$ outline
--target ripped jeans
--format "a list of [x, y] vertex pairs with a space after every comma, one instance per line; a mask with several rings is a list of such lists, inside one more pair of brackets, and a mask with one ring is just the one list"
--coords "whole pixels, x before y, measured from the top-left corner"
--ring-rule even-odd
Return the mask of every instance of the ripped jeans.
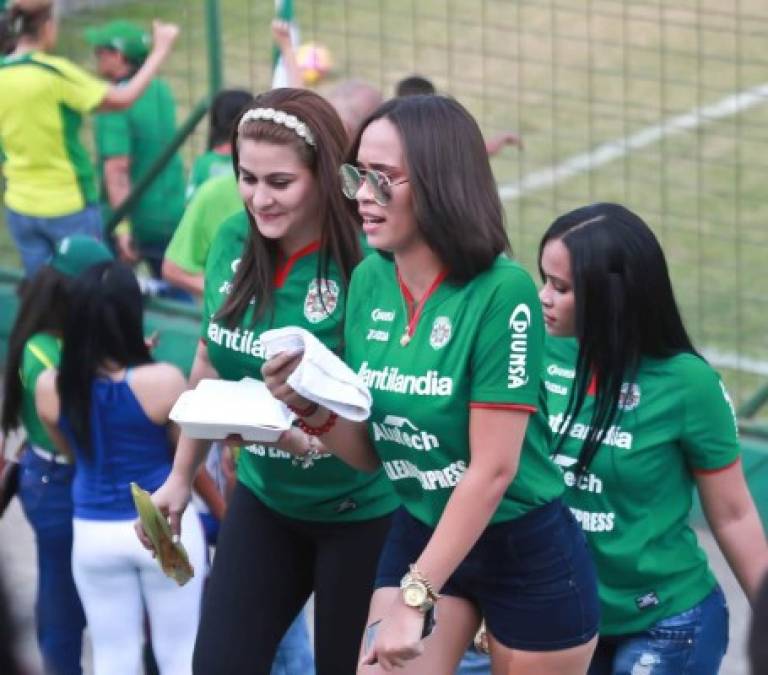
[[728, 644], [728, 610], [721, 587], [717, 587], [699, 603], [687, 611], [661, 620], [643, 632], [635, 634], [601, 637], [587, 675], [717, 675]]

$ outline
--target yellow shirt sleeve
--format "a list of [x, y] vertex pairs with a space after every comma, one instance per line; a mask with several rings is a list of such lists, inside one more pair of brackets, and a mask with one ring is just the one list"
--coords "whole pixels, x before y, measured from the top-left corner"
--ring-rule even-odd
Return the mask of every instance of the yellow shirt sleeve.
[[54, 79], [57, 97], [60, 101], [70, 108], [82, 113], [89, 112], [100, 105], [110, 87], [108, 83], [92, 75], [85, 70], [66, 59], [58, 57], [50, 57], [52, 64], [63, 76]]

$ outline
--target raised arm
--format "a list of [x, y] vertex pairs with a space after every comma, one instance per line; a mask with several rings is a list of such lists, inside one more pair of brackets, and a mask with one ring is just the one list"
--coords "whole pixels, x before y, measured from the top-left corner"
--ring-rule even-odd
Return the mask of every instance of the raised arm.
[[120, 110], [130, 107], [142, 94], [155, 76], [170, 53], [173, 45], [179, 34], [179, 28], [175, 24], [165, 23], [155, 20], [153, 24], [153, 46], [151, 52], [137, 72], [124, 84], [111, 86], [102, 100], [98, 108], [101, 111]]

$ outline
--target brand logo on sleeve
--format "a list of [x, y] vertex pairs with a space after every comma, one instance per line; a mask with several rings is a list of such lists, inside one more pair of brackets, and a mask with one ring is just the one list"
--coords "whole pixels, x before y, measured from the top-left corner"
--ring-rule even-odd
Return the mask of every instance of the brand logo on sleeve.
[[439, 316], [434, 321], [429, 340], [430, 345], [437, 350], [443, 348], [450, 341], [452, 333], [452, 325], [450, 319], [446, 316]]
[[570, 379], [574, 379], [575, 375], [575, 370], [561, 367], [555, 364], [550, 364], [547, 369], [547, 373], [552, 376], [556, 376], [565, 378]]
[[398, 367], [391, 367], [387, 366], [379, 370], [369, 368], [368, 362], [364, 361], [360, 366], [358, 374], [366, 386], [372, 389], [397, 393], [424, 396], [451, 396], [453, 388], [453, 378], [442, 376], [435, 370], [429, 370], [422, 375], [402, 374]]
[[527, 358], [528, 332], [531, 322], [531, 315], [529, 306], [522, 303], [516, 306], [509, 317], [510, 341], [508, 375], [508, 389], [515, 389], [526, 385], [529, 380], [526, 368]]
[[434, 435], [420, 429], [407, 418], [388, 414], [381, 423], [373, 422], [374, 441], [384, 440], [419, 451], [429, 451], [440, 446], [438, 438]]
[[321, 279], [319, 285], [317, 280], [313, 279], [309, 284], [307, 293], [304, 304], [304, 314], [307, 320], [313, 324], [318, 323], [325, 319], [333, 313], [337, 307], [339, 294], [339, 285], [333, 280]]

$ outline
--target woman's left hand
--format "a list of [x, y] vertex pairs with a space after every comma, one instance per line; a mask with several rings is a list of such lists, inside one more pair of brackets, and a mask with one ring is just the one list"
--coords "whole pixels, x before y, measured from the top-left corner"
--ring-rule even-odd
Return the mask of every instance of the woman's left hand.
[[381, 622], [373, 646], [363, 658], [361, 665], [371, 665], [377, 663], [387, 672], [395, 668], [403, 667], [407, 661], [416, 658], [422, 654], [424, 647], [422, 639], [425, 617], [419, 610], [406, 606], [398, 595], [392, 604], [390, 609]]
[[305, 409], [310, 405], [310, 401], [297, 394], [287, 382], [288, 377], [292, 374], [301, 360], [303, 353], [281, 352], [262, 365], [262, 376], [265, 383], [272, 396], [286, 404], [301, 409]]

